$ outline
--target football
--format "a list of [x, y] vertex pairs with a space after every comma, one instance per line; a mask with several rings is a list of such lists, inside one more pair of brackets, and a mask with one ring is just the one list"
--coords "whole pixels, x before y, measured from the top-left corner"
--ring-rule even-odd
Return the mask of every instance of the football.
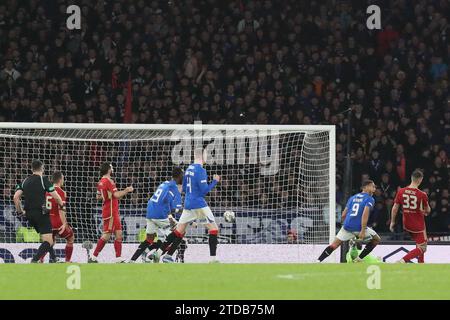
[[225, 211], [223, 216], [224, 216], [225, 221], [229, 223], [233, 223], [235, 220], [235, 213], [232, 211], [226, 210], [228, 211]]

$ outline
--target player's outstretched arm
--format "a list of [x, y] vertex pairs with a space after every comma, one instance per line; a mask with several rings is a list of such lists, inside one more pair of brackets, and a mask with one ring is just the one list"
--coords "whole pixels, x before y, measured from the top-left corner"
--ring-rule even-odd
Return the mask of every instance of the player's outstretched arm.
[[51, 192], [50, 191], [51, 196], [56, 200], [60, 208], [64, 208], [65, 205], [57, 191], [56, 190]]
[[424, 192], [423, 203], [425, 204], [425, 208], [423, 213], [426, 217], [427, 216], [431, 213], [431, 208], [429, 204], [428, 197]]
[[426, 215], [429, 215], [431, 212], [431, 208], [429, 204], [430, 203], [427, 203], [427, 207], [425, 213], [426, 211]]
[[122, 198], [129, 193], [133, 192], [134, 190], [135, 189], [131, 186], [128, 187], [123, 190], [117, 191], [116, 190], [113, 194], [114, 197], [120, 199]]
[[429, 204], [427, 203], [425, 208], [423, 212], [422, 210], [422, 212], [424, 216], [428, 216], [430, 214], [431, 210], [431, 208]]
[[360, 240], [364, 240], [365, 236], [365, 230], [366, 230], [369, 217], [370, 211], [370, 207], [366, 206], [365, 205], [361, 221], [361, 231], [359, 236]]
[[59, 211], [59, 215], [61, 220], [62, 225], [61, 226], [58, 230], [60, 234], [62, 234], [66, 228], [67, 224], [67, 222], [66, 211], [64, 209], [60, 209]]
[[399, 208], [399, 204], [397, 203], [395, 203], [392, 208], [391, 211], [391, 218], [390, 227], [390, 231], [392, 232], [396, 231], [394, 229], [396, 223], [396, 219], [398, 212]]
[[21, 199], [23, 192], [20, 188], [18, 191], [17, 189], [14, 195], [13, 199], [15, 206], [16, 210], [19, 214], [23, 214], [24, 212], [24, 211], [21, 204]]
[[343, 211], [341, 215], [341, 223], [342, 223], [344, 222], [348, 212], [348, 208], [346, 207]]
[[177, 221], [173, 215], [171, 214], [168, 215], [168, 221], [169, 219], [170, 226], [172, 229], [177, 225]]
[[213, 176], [213, 180], [209, 185], [207, 182], [207, 177], [205, 172], [204, 178], [203, 176], [201, 182], [200, 180], [201, 192], [202, 196], [206, 196], [207, 195], [209, 191], [211, 191], [220, 180], [221, 179], [219, 175], [215, 174]]

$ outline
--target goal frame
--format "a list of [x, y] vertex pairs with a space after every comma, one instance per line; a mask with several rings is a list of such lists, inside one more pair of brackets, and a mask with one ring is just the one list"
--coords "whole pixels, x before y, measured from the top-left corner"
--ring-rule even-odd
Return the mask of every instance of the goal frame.
[[336, 174], [336, 134], [334, 125], [247, 125], [223, 124], [219, 125], [211, 124], [201, 124], [197, 123], [191, 124], [116, 124], [94, 123], [48, 123], [42, 122], [38, 123], [24, 122], [0, 122], [0, 129], [47, 129], [54, 130], [62, 129], [85, 130], [184, 130], [202, 129], [209, 130], [278, 130], [279, 132], [288, 131], [327, 131], [329, 134], [329, 173], [330, 177], [329, 182], [329, 239], [330, 243], [334, 240], [336, 233], [336, 184], [335, 180]]

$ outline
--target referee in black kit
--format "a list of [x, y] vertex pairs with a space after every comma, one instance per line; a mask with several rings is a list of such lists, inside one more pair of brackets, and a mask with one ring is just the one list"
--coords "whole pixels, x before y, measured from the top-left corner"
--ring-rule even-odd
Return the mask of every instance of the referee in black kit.
[[[19, 214], [25, 214], [30, 223], [36, 230], [40, 234], [42, 242], [37, 252], [33, 257], [31, 262], [35, 263], [49, 251], [53, 245], [52, 228], [48, 211], [44, 209], [46, 192], [49, 192], [59, 205], [62, 210], [65, 210], [64, 204], [58, 193], [55, 190], [53, 185], [47, 177], [43, 176], [44, 171], [44, 167], [41, 161], [34, 159], [31, 166], [33, 174], [25, 179], [22, 183], [17, 186], [14, 196], [14, 202], [16, 209]], [[22, 194], [24, 197], [24, 209], [22, 209], [21, 200]]]

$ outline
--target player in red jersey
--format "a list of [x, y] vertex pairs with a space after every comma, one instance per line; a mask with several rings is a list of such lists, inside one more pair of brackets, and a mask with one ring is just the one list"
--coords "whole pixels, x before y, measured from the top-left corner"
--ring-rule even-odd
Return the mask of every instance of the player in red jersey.
[[109, 240], [113, 231], [115, 236], [114, 246], [117, 262], [124, 262], [121, 257], [122, 245], [122, 227], [119, 214], [119, 200], [127, 194], [134, 191], [132, 185], [123, 190], [118, 191], [113, 180], [110, 178], [113, 171], [112, 165], [107, 161], [100, 166], [100, 173], [102, 177], [97, 186], [97, 200], [103, 200], [102, 212], [103, 226], [103, 233], [97, 244], [97, 246], [87, 262], [97, 262], [98, 255]]
[[[55, 199], [54, 199], [48, 192], [46, 196], [47, 202], [47, 207], [50, 211], [49, 214], [52, 227], [53, 235], [53, 239], [57, 236], [66, 240], [65, 255], [65, 261], [70, 262], [72, 257], [74, 238], [74, 234], [71, 226], [67, 223], [66, 212], [60, 209]], [[64, 184], [64, 175], [58, 171], [53, 173], [52, 177], [52, 181], [54, 185], [56, 191], [59, 195], [64, 203], [66, 203], [66, 192], [62, 188]]]
[[424, 216], [428, 215], [431, 210], [426, 193], [418, 189], [423, 179], [423, 172], [417, 169], [412, 173], [410, 185], [404, 188], [399, 189], [395, 198], [394, 205], [391, 212], [391, 220], [390, 229], [393, 233], [397, 215], [400, 206], [402, 207], [403, 215], [403, 227], [405, 231], [409, 232], [417, 247], [404, 256], [399, 262], [403, 263], [408, 262], [413, 258], [417, 258], [419, 263], [423, 263], [427, 245], [427, 239]]
[[[57, 202], [48, 191], [46, 194], [46, 208], [49, 212], [49, 215], [52, 228], [53, 237], [53, 241], [55, 244], [55, 239], [57, 236], [66, 240], [65, 255], [65, 261], [70, 263], [71, 259], [73, 250], [74, 236], [73, 230], [67, 222], [65, 210], [61, 210]], [[65, 205], [66, 202], [66, 192], [62, 189], [64, 182], [64, 177], [62, 173], [57, 171], [52, 174], [52, 182], [56, 191]], [[50, 262], [56, 262], [56, 256], [52, 247], [49, 251], [50, 257]], [[45, 256], [40, 259], [42, 263]]]

